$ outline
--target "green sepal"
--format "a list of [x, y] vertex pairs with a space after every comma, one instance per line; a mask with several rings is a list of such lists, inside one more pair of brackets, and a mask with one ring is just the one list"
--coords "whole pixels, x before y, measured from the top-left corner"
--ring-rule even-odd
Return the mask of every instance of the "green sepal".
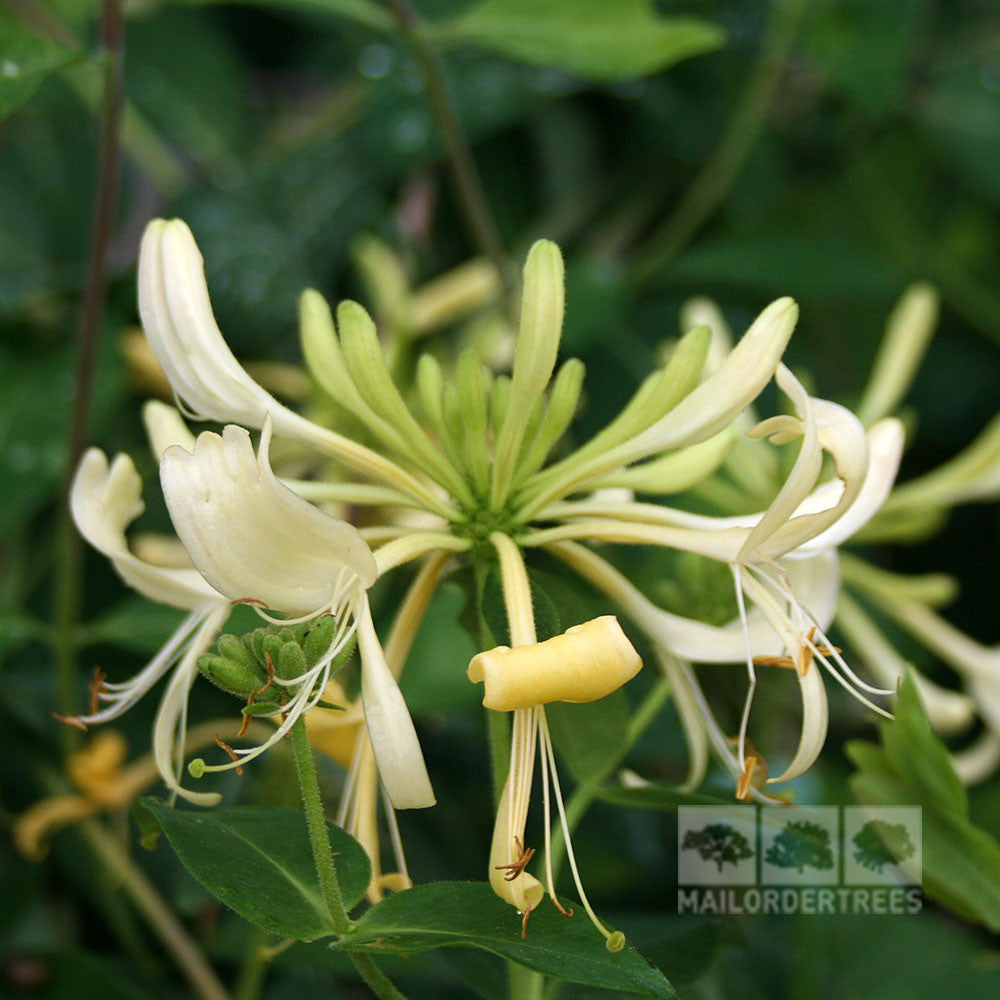
[[277, 675], [282, 678], [288, 680], [304, 675], [308, 669], [305, 656], [301, 647], [291, 639], [282, 642], [277, 657], [274, 661]]
[[200, 655], [197, 662], [198, 670], [214, 685], [224, 691], [237, 697], [246, 699], [255, 691], [260, 689], [267, 681], [266, 672], [262, 678], [256, 669], [249, 669], [243, 663], [225, 656], [209, 653]]
[[338, 711], [346, 711], [346, 706], [337, 705], [322, 699], [312, 707]]

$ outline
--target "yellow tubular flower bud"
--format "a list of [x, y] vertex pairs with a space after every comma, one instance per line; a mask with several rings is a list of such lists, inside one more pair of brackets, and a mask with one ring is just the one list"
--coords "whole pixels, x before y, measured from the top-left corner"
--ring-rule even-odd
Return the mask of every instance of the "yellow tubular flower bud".
[[471, 681], [485, 683], [484, 706], [497, 711], [510, 711], [558, 701], [577, 703], [597, 700], [613, 692], [633, 677], [642, 668], [642, 661], [624, 633], [615, 617], [608, 615], [574, 626], [561, 635], [533, 645], [510, 648], [503, 646], [477, 654], [470, 663], [468, 674]]

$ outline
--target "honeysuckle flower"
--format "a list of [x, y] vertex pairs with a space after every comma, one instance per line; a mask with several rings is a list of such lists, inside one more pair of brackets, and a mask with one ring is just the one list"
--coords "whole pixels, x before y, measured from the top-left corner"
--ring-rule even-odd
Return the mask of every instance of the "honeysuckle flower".
[[[746, 736], [758, 665], [792, 666], [801, 688], [804, 716], [798, 750], [778, 782], [800, 773], [815, 759], [826, 731], [826, 700], [818, 664], [864, 699], [878, 691], [855, 674], [825, 635], [837, 582], [829, 550], [870, 515], [887, 491], [895, 463], [870, 459], [891, 449], [892, 427], [866, 431], [849, 410], [809, 395], [780, 360], [798, 317], [796, 304], [786, 297], [768, 305], [734, 347], [721, 346], [706, 326], [691, 328], [615, 419], [592, 439], [548, 462], [572, 423], [583, 385], [583, 365], [571, 358], [556, 370], [564, 306], [563, 262], [557, 246], [544, 240], [533, 245], [524, 268], [520, 319], [510, 375], [497, 375], [470, 351], [450, 371], [428, 354], [417, 360], [412, 394], [396, 384], [372, 320], [358, 303], [343, 302], [334, 313], [317, 291], [306, 291], [299, 302], [302, 345], [309, 374], [337, 412], [349, 414], [364, 442], [309, 421], [276, 400], [235, 360], [214, 320], [197, 246], [183, 222], [151, 222], [139, 256], [140, 312], [152, 347], [187, 415], [227, 424], [221, 435], [205, 432], [192, 444], [184, 422], [163, 410], [146, 411], [155, 448], [164, 450], [160, 478], [170, 515], [193, 568], [176, 569], [221, 616], [231, 601], [251, 601], [265, 618], [290, 624], [332, 614], [337, 625], [330, 649], [299, 676], [274, 678], [286, 694], [283, 719], [261, 745], [232, 751], [235, 760], [196, 771], [234, 767], [262, 753], [323, 697], [336, 655], [354, 635], [360, 651], [362, 717], [342, 820], [369, 840], [375, 813], [373, 756], [391, 806], [412, 808], [434, 801], [417, 739], [396, 681], [435, 585], [453, 563], [500, 564], [512, 648], [475, 660], [490, 688], [486, 701], [513, 712], [511, 764], [500, 799], [489, 873], [496, 891], [525, 915], [556, 887], [550, 870], [545, 887], [525, 870], [530, 850], [523, 840], [536, 747], [542, 753], [546, 838], [550, 834], [549, 783], [566, 826], [544, 706], [547, 700], [587, 701], [617, 688], [637, 665], [624, 634], [604, 621], [559, 638], [581, 669], [555, 669], [532, 689], [518, 689], [537, 669], [494, 683], [509, 663], [551, 663], [551, 646], [537, 642], [525, 565], [533, 549], [548, 548], [605, 590], [652, 640], [659, 659], [684, 680], [685, 659], [744, 661], [751, 683], [734, 750], [692, 682], [676, 686], [686, 726], [701, 712], [707, 738], [728, 761], [743, 790], [758, 794], [764, 766]], [[740, 612], [738, 625], [720, 628], [670, 615], [622, 585], [597, 548], [610, 544], [657, 546], [700, 555], [729, 566]], [[640, 490], [663, 496], [699, 485], [723, 462], [738, 461], [790, 441], [799, 441], [798, 456], [758, 514], [724, 518], [700, 516], [602, 489]], [[378, 639], [366, 592], [376, 578], [423, 559], [385, 650]], [[268, 457], [272, 434], [346, 467], [334, 482], [275, 476]], [[747, 409], [774, 378], [794, 411], [759, 423]], [[330, 500], [365, 512], [361, 529], [314, 506]], [[592, 916], [570, 848], [568, 857], [584, 907]], [[833, 477], [824, 482], [824, 457], [832, 459]], [[778, 472], [778, 462], [768, 457], [759, 468]], [[121, 560], [122, 546], [108, 546], [107, 554]], [[247, 429], [262, 431], [256, 451]]]
[[355, 526], [323, 513], [279, 482], [270, 467], [267, 452], [271, 435], [270, 419], [266, 416], [259, 448], [256, 453], [247, 431], [232, 424], [221, 435], [203, 431], [190, 454], [178, 445], [166, 450], [161, 465], [161, 481], [167, 506], [177, 533], [200, 573], [219, 592], [233, 600], [254, 602], [267, 618], [272, 611], [288, 616], [279, 621], [300, 621], [331, 613], [338, 623], [338, 632], [326, 655], [302, 677], [276, 678], [275, 683], [295, 692], [283, 708], [284, 719], [272, 736], [257, 748], [234, 750], [235, 759], [228, 764], [204, 766], [205, 771], [229, 769], [254, 758], [285, 736], [301, 715], [321, 699], [334, 659], [356, 633], [361, 660], [365, 720], [387, 794], [398, 809], [431, 806], [435, 801], [413, 725], [374, 629], [366, 591], [379, 576], [375, 558]]
[[[499, 801], [490, 854], [489, 878], [494, 891], [523, 914], [522, 937], [526, 934], [527, 919], [546, 893], [563, 915], [572, 916], [557, 900], [552, 868], [550, 786], [556, 802], [574, 882], [587, 915], [606, 940], [609, 950], [619, 951], [625, 942], [620, 932], [609, 931], [596, 916], [583, 889], [572, 846], [544, 704], [559, 700], [582, 702], [597, 700], [618, 689], [641, 669], [641, 660], [615, 619], [609, 616], [576, 626], [559, 636], [537, 643], [530, 586], [523, 559], [516, 543], [499, 531], [490, 537], [499, 557], [512, 644], [478, 654], [469, 665], [468, 676], [474, 682], [485, 682], [485, 707], [513, 713], [510, 768]], [[536, 744], [542, 757], [543, 803], [545, 837], [546, 887], [525, 869], [535, 853], [524, 841], [531, 792]]]
[[200, 805], [213, 805], [221, 799], [217, 793], [197, 793], [181, 787], [175, 748], [183, 746], [188, 692], [197, 674], [197, 658], [209, 648], [232, 609], [229, 601], [192, 568], [167, 568], [143, 561], [130, 552], [124, 530], [142, 511], [141, 480], [129, 456], [119, 454], [109, 466], [107, 458], [98, 448], [86, 451], [75, 475], [70, 498], [72, 514], [78, 529], [87, 541], [108, 558], [124, 581], [146, 598], [190, 612], [154, 658], [134, 677], [123, 683], [94, 678], [91, 711], [68, 721], [84, 726], [107, 722], [125, 713], [166, 674], [174, 669], [156, 716], [153, 740], [154, 755], [163, 780], [174, 793]]
[[[894, 476], [904, 442], [901, 425], [888, 416], [903, 400], [934, 331], [938, 310], [937, 292], [925, 284], [907, 288], [889, 318], [872, 373], [858, 408], [859, 419], [870, 428], [871, 473], [862, 494], [850, 512], [830, 529], [787, 555], [789, 560], [801, 557], [853, 541], [876, 544], [918, 540], [937, 530], [950, 508], [960, 503], [996, 499], [1000, 494], [1000, 418], [995, 418], [964, 451], [941, 466], [907, 482], [895, 485]], [[940, 686], [917, 672], [912, 673], [933, 726], [946, 736], [969, 728], [978, 708], [989, 726], [991, 697], [981, 678], [989, 676], [989, 654], [930, 610], [953, 597], [955, 585], [945, 577], [918, 579], [883, 572], [854, 556], [839, 558], [837, 572], [844, 580], [830, 617], [857, 657], [884, 688], [893, 689], [912, 667], [893, 647], [868, 607], [893, 619], [963, 677], [969, 693]], [[767, 466], [770, 454], [744, 439], [742, 445], [725, 456], [723, 468], [747, 493], [767, 497], [776, 487], [776, 469]], [[989, 728], [972, 746], [956, 754], [955, 762], [966, 778], [984, 777], [1000, 760], [995, 733]], [[699, 301], [686, 308], [687, 322], [699, 321], [712, 326], [718, 340], [725, 344], [728, 334], [721, 316], [710, 303]], [[703, 493], [723, 509], [733, 499], [729, 494], [713, 487]], [[929, 632], [902, 623], [918, 619], [937, 623]], [[956, 644], [968, 654], [958, 661], [943, 652]], [[975, 663], [980, 684], [973, 686], [968, 665]], [[939, 640], [944, 630], [956, 641], [951, 647]], [[914, 614], [922, 606], [932, 618]], [[840, 489], [834, 482], [827, 489]]]
[[[47, 855], [50, 838], [61, 828], [102, 812], [129, 808], [135, 800], [162, 776], [155, 755], [147, 754], [129, 763], [127, 741], [116, 729], [98, 731], [82, 748], [69, 756], [66, 763], [66, 775], [76, 792], [51, 795], [36, 802], [16, 819], [13, 826], [13, 840], [18, 850], [31, 861], [39, 862]], [[209, 720], [187, 730], [186, 740], [189, 750], [214, 744], [220, 727], [226, 720]], [[262, 723], [250, 723], [255, 735]]]

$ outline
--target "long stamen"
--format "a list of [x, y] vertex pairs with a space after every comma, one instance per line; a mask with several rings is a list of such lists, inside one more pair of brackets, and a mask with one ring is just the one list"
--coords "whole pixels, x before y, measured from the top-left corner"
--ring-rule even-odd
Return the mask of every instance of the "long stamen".
[[181, 623], [167, 642], [148, 665], [126, 682], [112, 682], [102, 681], [98, 694], [98, 700], [109, 703], [107, 707], [84, 716], [74, 717], [74, 723], [89, 724], [99, 724], [117, 718], [139, 701], [177, 662], [190, 638], [215, 608], [201, 607], [190, 613]]
[[540, 709], [539, 730], [540, 744], [544, 759], [542, 764], [550, 769], [567, 855], [576, 888], [583, 906], [593, 925], [604, 937], [609, 951], [620, 951], [625, 943], [624, 935], [616, 931], [609, 931], [595, 914], [589, 902], [580, 878], [573, 849], [561, 791], [552, 743], [547, 724], [544, 709]]
[[[804, 617], [819, 637], [821, 645], [830, 651], [825, 655], [831, 656], [848, 680], [858, 688], [878, 696], [889, 696], [895, 693], [893, 689], [880, 688], [867, 683], [851, 669], [837, 647], [828, 638], [814, 614], [799, 602], [792, 589], [784, 569], [774, 562], [773, 567], [776, 571], [776, 576], [772, 576], [760, 564], [751, 567], [761, 581], [770, 586], [787, 600], [796, 613]], [[804, 645], [808, 647], [833, 675], [833, 669], [824, 662], [824, 654], [812, 641], [812, 637], [804, 627], [799, 630], [806, 635]], [[872, 706], [866, 699], [865, 704]]]
[[395, 810], [387, 794], [383, 788], [382, 798], [394, 856], [399, 873], [407, 883], [412, 884], [412, 880], [409, 874], [402, 841]]
[[742, 583], [742, 567], [735, 564], [730, 564], [737, 604], [745, 641], [747, 667], [749, 683], [740, 723], [738, 743], [738, 756], [739, 768], [741, 773], [746, 770], [745, 746], [749, 717], [757, 681]]

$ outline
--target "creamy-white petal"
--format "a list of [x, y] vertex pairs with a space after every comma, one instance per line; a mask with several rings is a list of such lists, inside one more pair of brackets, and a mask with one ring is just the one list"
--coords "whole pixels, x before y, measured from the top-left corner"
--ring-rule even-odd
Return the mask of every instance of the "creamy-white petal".
[[374, 628], [366, 596], [358, 615], [358, 644], [361, 661], [361, 681], [365, 720], [383, 786], [394, 808], [399, 809], [424, 808], [435, 804], [435, 799], [413, 723], [395, 678], [387, 663], [385, 655]]
[[269, 428], [262, 437], [259, 452], [255, 452], [248, 432], [230, 424], [221, 436], [207, 431], [199, 436], [192, 455], [177, 446], [168, 450], [161, 463], [161, 483], [172, 521], [194, 564], [214, 587], [231, 599], [252, 598], [277, 611], [293, 615], [313, 614], [328, 607], [353, 583], [368, 588], [377, 577], [376, 564], [368, 546], [354, 526], [323, 513], [280, 483], [271, 470], [267, 455]]
[[76, 471], [70, 497], [72, 515], [79, 531], [91, 545], [111, 560], [116, 570], [128, 585], [150, 599], [179, 608], [191, 610], [220, 599], [220, 595], [193, 569], [166, 568], [145, 562], [130, 553], [124, 531], [144, 509], [141, 493], [141, 479], [128, 455], [119, 454], [110, 465], [105, 454], [95, 447], [85, 453]]

